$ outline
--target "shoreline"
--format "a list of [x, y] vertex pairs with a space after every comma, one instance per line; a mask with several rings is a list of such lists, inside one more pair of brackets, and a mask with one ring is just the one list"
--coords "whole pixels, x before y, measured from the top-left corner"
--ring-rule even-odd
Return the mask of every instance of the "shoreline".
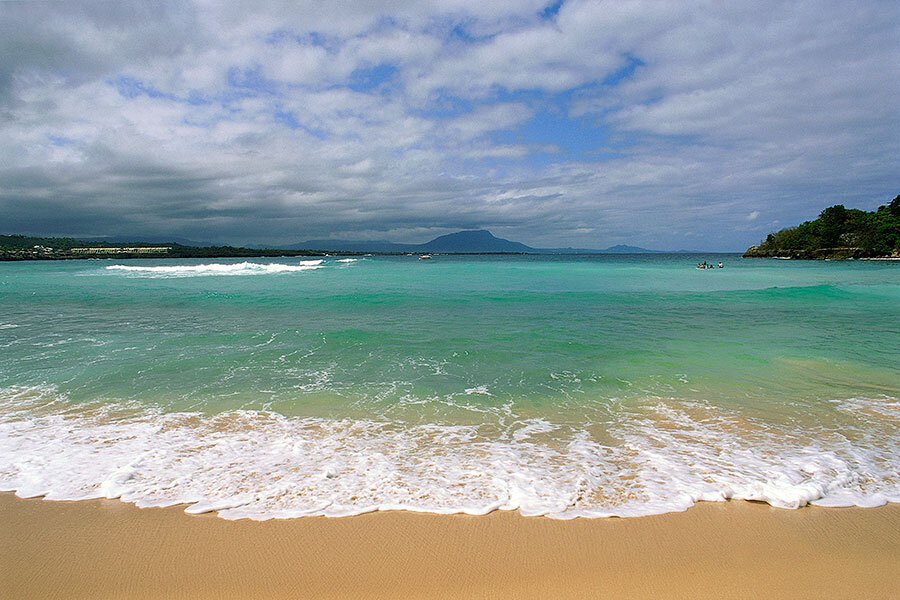
[[[5, 255], [0, 250], [0, 262], [18, 263], [23, 262], [73, 261], [92, 260], [142, 260], [235, 259], [298, 258], [312, 258], [372, 256], [401, 257], [416, 254], [408, 252], [379, 252], [307, 250], [273, 250], [266, 254], [250, 253], [228, 254], [142, 254], [38, 255], [24, 257]], [[652, 251], [631, 253], [623, 252], [574, 252], [570, 253], [532, 252], [429, 252], [435, 256], [500, 256], [504, 257], [517, 256], [554, 257], [603, 256], [643, 256], [666, 255], [681, 256], [726, 255], [741, 256], [740, 252], [723, 251], [703, 252], [676, 252]]]
[[900, 503], [874, 508], [805, 508], [789, 510], [743, 501], [699, 503], [685, 512], [644, 517], [556, 520], [503, 511], [477, 516], [386, 511], [340, 518], [312, 517], [264, 521], [228, 521], [213, 514], [187, 515], [183, 506], [141, 509], [118, 500], [51, 501], [19, 498], [9, 491], [0, 493], [0, 520], [5, 534], [0, 555], [3, 592], [13, 598], [415, 598], [699, 598], [769, 597], [818, 598], [891, 598], [900, 596]]

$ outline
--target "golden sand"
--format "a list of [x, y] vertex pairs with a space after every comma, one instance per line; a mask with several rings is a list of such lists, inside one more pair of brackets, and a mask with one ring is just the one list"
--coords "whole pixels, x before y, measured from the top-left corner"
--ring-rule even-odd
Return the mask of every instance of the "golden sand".
[[0, 494], [0, 598], [362, 598], [717, 598], [900, 598], [900, 505], [869, 509], [805, 509], [790, 511], [747, 502], [703, 503], [683, 513], [638, 518], [559, 521], [504, 512], [475, 517], [388, 512], [333, 519], [319, 517], [261, 522], [222, 520], [213, 515], [187, 516], [181, 507], [142, 510], [118, 501], [49, 502], [38, 499], [23, 500], [6, 493]]

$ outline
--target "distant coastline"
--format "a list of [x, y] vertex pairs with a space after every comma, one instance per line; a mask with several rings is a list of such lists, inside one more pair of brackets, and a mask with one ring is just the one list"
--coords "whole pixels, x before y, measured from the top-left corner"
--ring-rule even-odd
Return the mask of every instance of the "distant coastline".
[[743, 258], [771, 258], [813, 260], [834, 260], [874, 258], [885, 259], [900, 259], [900, 194], [888, 204], [880, 206], [877, 210], [869, 212], [855, 209], [847, 209], [841, 204], [824, 209], [817, 219], [772, 233], [758, 246], [750, 246], [744, 254]]
[[[380, 241], [361, 242], [333, 240], [311, 240], [294, 244], [284, 248], [260, 247], [253, 248], [229, 246], [191, 245], [175, 242], [124, 241], [120, 242], [54, 237], [39, 237], [20, 235], [0, 235], [0, 261], [105, 259], [214, 258], [235, 258], [318, 257], [330, 255], [355, 256], [364, 254], [389, 255], [420, 254], [514, 255], [643, 254], [664, 254], [669, 252], [647, 249], [634, 246], [618, 245], [601, 250], [572, 248], [534, 248], [521, 243], [495, 237], [487, 230], [459, 232], [442, 236], [423, 244], [398, 244]], [[690, 254], [690, 251], [679, 250], [672, 254]]]
[[114, 258], [119, 259], [200, 258], [238, 258], [300, 256], [323, 256], [322, 252], [303, 250], [290, 250], [254, 249], [226, 246], [199, 247], [176, 244], [156, 244], [142, 243], [120, 244], [88, 242], [66, 238], [39, 238], [13, 235], [0, 237], [0, 261], [53, 260], [78, 260]]

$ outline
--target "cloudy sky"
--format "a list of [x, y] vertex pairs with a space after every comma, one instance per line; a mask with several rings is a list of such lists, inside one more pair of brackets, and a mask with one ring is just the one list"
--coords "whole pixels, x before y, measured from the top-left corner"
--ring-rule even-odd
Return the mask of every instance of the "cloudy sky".
[[494, 0], [295, 1], [245, 9], [213, 2], [73, 2], [0, 2], [0, 232], [82, 236], [159, 235], [229, 243], [286, 243], [324, 237], [421, 242], [458, 229], [481, 228], [535, 246], [604, 247], [622, 242], [658, 249], [741, 250], [770, 231], [811, 218], [833, 203], [870, 210], [900, 193], [900, 4], [895, 0], [772, 2], [766, 0], [701, 2]]

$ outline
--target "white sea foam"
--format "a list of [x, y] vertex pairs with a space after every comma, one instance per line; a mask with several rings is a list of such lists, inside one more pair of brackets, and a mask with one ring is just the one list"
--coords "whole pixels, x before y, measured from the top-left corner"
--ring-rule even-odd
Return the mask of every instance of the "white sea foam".
[[856, 414], [874, 413], [879, 416], [896, 420], [900, 425], [900, 400], [889, 400], [885, 399], [873, 400], [865, 398], [851, 398], [844, 400], [837, 400], [833, 402], [837, 405], [838, 410]]
[[488, 390], [488, 388], [484, 385], [480, 385], [482, 386], [478, 386], [471, 388], [465, 389], [464, 392], [467, 395], [471, 395], [475, 394], [480, 395], [490, 396], [492, 395]]
[[336, 260], [336, 262], [343, 263], [352, 263], [357, 261], [359, 259], [353, 258], [343, 258], [345, 259], [340, 259]]
[[137, 276], [148, 277], [174, 277], [255, 275], [298, 272], [317, 269], [322, 266], [323, 260], [304, 260], [294, 264], [245, 262], [228, 264], [222, 263], [216, 263], [189, 265], [156, 266], [116, 265], [106, 266], [106, 270], [122, 272]]
[[6, 324], [0, 324], [0, 330], [9, 329], [11, 329], [19, 327], [17, 324], [13, 324], [10, 323]]
[[554, 518], [632, 516], [683, 510], [700, 500], [748, 499], [792, 509], [806, 504], [871, 506], [900, 501], [900, 434], [893, 413], [897, 400], [855, 398], [835, 405], [848, 421], [840, 430], [775, 427], [720, 408], [678, 400], [657, 399], [614, 417], [598, 431], [596, 425], [575, 426], [540, 418], [487, 421], [479, 425], [409, 424], [384, 420], [297, 418], [264, 411], [234, 411], [213, 415], [170, 413], [128, 402], [80, 404], [67, 401], [52, 387], [0, 389], [0, 488], [24, 497], [45, 496], [50, 499], [118, 498], [142, 506], [164, 506], [187, 502], [190, 513], [217, 511], [221, 517], [262, 519], [311, 515], [341, 516], [388, 509], [481, 514], [497, 509], [519, 509], [524, 515], [546, 515]]

